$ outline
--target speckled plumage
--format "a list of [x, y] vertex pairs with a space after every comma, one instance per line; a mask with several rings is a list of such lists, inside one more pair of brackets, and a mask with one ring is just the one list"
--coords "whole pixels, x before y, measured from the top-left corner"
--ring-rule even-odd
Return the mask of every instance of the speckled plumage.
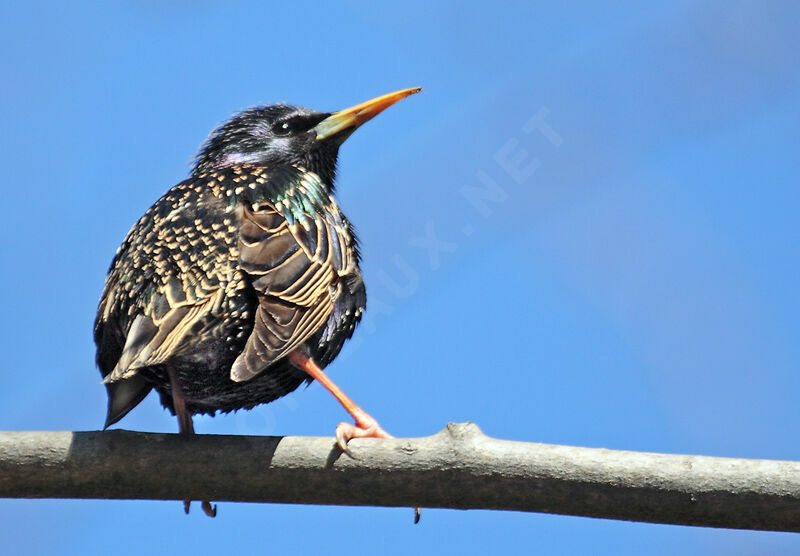
[[[301, 345], [322, 368], [334, 359], [362, 316], [366, 301], [356, 241], [350, 225], [319, 175], [300, 166], [235, 165], [197, 174], [167, 191], [132, 228], [112, 262], [98, 311], [94, 334], [98, 348], [97, 361], [114, 401], [116, 389], [124, 388], [125, 407], [110, 408], [107, 426], [120, 418], [153, 388], [159, 392], [163, 406], [173, 410], [166, 365], [177, 371], [190, 413], [226, 412], [265, 403], [295, 390], [309, 376], [289, 364], [284, 356]], [[238, 382], [231, 379], [232, 367], [248, 379]]]

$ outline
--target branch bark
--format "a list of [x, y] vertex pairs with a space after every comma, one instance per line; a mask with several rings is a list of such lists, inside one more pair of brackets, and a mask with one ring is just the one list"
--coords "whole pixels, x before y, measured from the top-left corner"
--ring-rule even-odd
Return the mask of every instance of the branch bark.
[[672, 524], [764, 530], [800, 531], [800, 462], [739, 459], [644, 453], [507, 441], [486, 437], [475, 424], [452, 424], [436, 435], [420, 438], [376, 440], [359, 438], [349, 443], [356, 459], [341, 454], [332, 438], [306, 437], [266, 437], [199, 435], [195, 437], [122, 431], [92, 432], [0, 432], [0, 497], [197, 500], [517, 510]]

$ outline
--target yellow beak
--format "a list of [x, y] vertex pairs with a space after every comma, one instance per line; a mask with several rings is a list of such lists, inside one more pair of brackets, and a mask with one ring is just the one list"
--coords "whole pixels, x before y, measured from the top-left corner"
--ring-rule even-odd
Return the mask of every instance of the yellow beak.
[[421, 90], [421, 86], [401, 90], [380, 96], [343, 110], [333, 113], [314, 127], [317, 135], [316, 139], [321, 140], [332, 136], [340, 132], [348, 129], [352, 131], [398, 101]]

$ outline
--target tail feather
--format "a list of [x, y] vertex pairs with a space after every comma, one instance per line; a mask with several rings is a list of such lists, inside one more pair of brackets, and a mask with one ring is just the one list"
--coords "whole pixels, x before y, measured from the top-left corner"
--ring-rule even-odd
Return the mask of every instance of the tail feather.
[[104, 429], [117, 422], [144, 399], [153, 387], [151, 383], [137, 373], [129, 378], [106, 384], [108, 396], [108, 409]]

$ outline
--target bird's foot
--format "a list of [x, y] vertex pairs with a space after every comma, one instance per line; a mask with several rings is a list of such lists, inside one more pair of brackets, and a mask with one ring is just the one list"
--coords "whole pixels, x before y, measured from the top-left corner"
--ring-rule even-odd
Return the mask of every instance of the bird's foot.
[[336, 427], [336, 438], [338, 447], [349, 456], [353, 456], [347, 445], [349, 441], [354, 438], [394, 438], [382, 428], [374, 418], [362, 410], [358, 409], [353, 414], [355, 421], [355, 425], [343, 422]]
[[342, 405], [355, 419], [355, 425], [340, 423], [336, 429], [336, 436], [337, 444], [343, 452], [353, 457], [347, 446], [348, 441], [353, 438], [363, 438], [367, 437], [380, 438], [393, 438], [381, 428], [377, 421], [358, 406], [332, 381], [312, 359], [299, 350], [295, 350], [288, 355], [289, 361], [297, 368], [304, 371], [312, 378], [320, 382]]
[[212, 518], [216, 517], [217, 513], [217, 507], [216, 503], [213, 507], [209, 501], [201, 501], [201, 507], [203, 511], [207, 516]]
[[[201, 501], [201, 508], [205, 514], [209, 517], [214, 518], [217, 514], [217, 505], [213, 505], [213, 507], [209, 501]], [[184, 511], [187, 515], [190, 512], [191, 500], [183, 500], [184, 507]]]

